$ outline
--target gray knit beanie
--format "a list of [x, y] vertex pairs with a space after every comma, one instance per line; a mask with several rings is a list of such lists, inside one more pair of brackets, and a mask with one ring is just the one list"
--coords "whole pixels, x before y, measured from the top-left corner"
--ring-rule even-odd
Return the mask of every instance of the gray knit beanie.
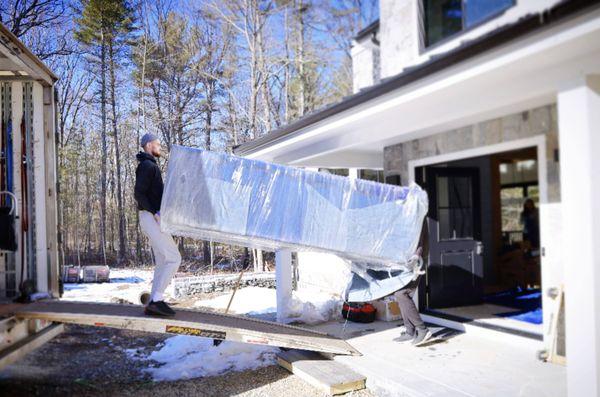
[[159, 138], [155, 135], [150, 133], [147, 133], [143, 135], [141, 139], [140, 144], [142, 148], [148, 143], [158, 139]]

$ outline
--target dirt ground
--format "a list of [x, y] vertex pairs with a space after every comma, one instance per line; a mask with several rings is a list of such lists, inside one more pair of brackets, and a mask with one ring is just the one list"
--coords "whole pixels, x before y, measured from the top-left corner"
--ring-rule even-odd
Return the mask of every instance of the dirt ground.
[[[0, 371], [0, 396], [150, 396], [154, 397], [163, 396], [272, 396], [301, 397], [324, 396], [321, 392], [278, 366], [271, 366], [245, 372], [233, 372], [220, 376], [168, 382], [154, 382], [143, 370], [149, 363], [130, 358], [124, 350], [148, 345], [147, 353], [170, 336], [159, 334], [151, 334], [134, 331], [67, 325], [64, 333], [18, 362]], [[369, 397], [373, 396], [367, 390], [346, 394], [355, 397]]]

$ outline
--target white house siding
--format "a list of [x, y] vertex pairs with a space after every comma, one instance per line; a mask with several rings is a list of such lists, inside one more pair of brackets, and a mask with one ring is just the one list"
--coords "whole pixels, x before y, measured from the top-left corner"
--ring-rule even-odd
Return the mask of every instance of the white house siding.
[[379, 65], [380, 53], [378, 46], [372, 42], [370, 37], [359, 42], [355, 42], [351, 50], [353, 73], [353, 90], [355, 93], [378, 82], [379, 78]]
[[390, 77], [401, 72], [403, 68], [413, 63], [418, 56], [420, 47], [419, 36], [419, 16], [420, 1], [416, 0], [380, 0], [380, 22], [381, 72], [382, 78]]

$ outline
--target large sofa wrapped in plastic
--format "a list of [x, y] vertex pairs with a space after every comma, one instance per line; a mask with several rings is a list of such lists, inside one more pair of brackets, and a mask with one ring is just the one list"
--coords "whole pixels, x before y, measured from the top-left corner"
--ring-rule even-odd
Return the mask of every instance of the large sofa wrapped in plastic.
[[164, 231], [172, 234], [269, 250], [283, 248], [329, 252], [353, 261], [372, 264], [374, 268], [391, 268], [408, 263], [417, 248], [423, 220], [427, 210], [427, 194], [416, 185], [402, 187], [343, 177], [192, 148], [173, 146], [170, 155], [161, 210], [161, 226]]

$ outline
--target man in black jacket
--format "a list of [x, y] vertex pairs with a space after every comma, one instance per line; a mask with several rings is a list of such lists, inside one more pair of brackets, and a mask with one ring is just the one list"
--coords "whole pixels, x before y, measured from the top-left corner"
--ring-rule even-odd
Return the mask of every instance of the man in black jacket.
[[161, 146], [157, 137], [152, 134], [145, 134], [140, 141], [142, 150], [136, 156], [139, 163], [136, 170], [135, 197], [138, 205], [140, 229], [149, 238], [156, 263], [150, 299], [145, 308], [145, 313], [149, 315], [174, 316], [175, 312], [164, 302], [163, 296], [164, 292], [181, 263], [181, 257], [176, 244], [170, 235], [160, 230], [160, 211], [163, 189], [163, 183], [161, 173], [156, 160], [161, 154]]

